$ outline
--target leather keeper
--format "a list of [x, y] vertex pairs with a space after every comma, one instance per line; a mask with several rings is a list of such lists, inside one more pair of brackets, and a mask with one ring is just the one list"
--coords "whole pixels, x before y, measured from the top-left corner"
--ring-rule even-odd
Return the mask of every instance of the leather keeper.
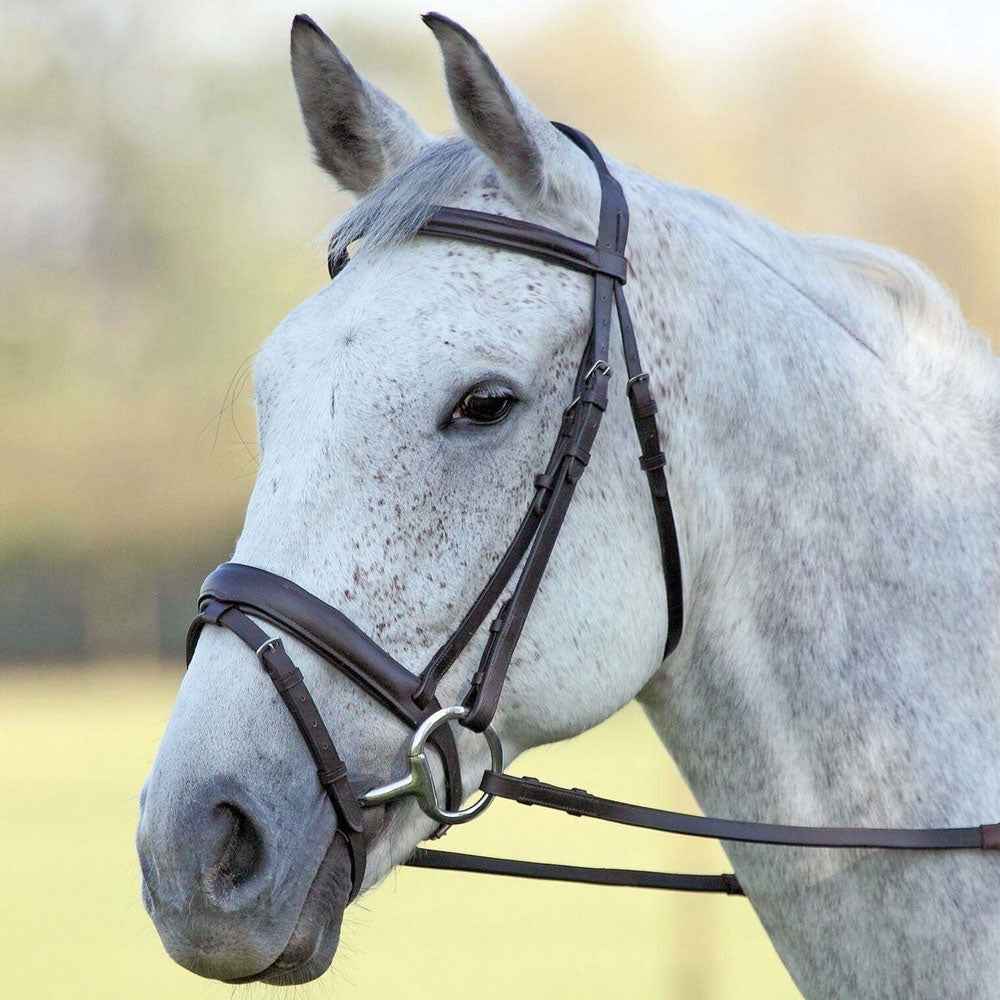
[[347, 773], [346, 765], [341, 762], [340, 765], [325, 771], [317, 770], [318, 779], [324, 787], [332, 786], [342, 779], [346, 777]]
[[634, 418], [644, 418], [654, 416], [658, 411], [658, 406], [650, 391], [648, 374], [644, 373], [628, 383], [627, 392], [632, 412]]
[[[516, 799], [518, 804], [530, 807], [535, 804], [527, 798], [527, 793], [524, 793], [524, 795]], [[540, 780], [536, 777], [526, 775], [521, 778], [521, 782], [529, 783], [537, 785], [541, 784]]]
[[489, 626], [489, 632], [495, 634], [501, 632], [505, 626], [510, 603], [509, 599], [502, 604], [502, 605], [496, 616]]
[[631, 407], [634, 418], [642, 419], [654, 416], [658, 413], [658, 407], [655, 401], [651, 398], [647, 401], [641, 402], [633, 397], [630, 399]]
[[623, 254], [615, 250], [609, 250], [598, 247], [595, 251], [594, 268], [595, 272], [605, 274], [625, 285], [627, 278], [627, 261]]
[[536, 489], [548, 492], [552, 492], [554, 485], [554, 477], [543, 473], [535, 475], [534, 482]]
[[233, 605], [214, 600], [209, 600], [200, 611], [200, 617], [203, 622], [207, 624], [218, 625], [220, 619]]
[[666, 462], [665, 454], [661, 451], [656, 452], [648, 455], [644, 454], [640, 456], [639, 461], [640, 468], [644, 471], [649, 472], [665, 466]]
[[[574, 787], [570, 790], [585, 796], [589, 794], [585, 788]], [[582, 813], [568, 809], [566, 811], [567, 815], [578, 818], [582, 817]]]
[[578, 402], [592, 404], [602, 411], [606, 411], [608, 399], [607, 382], [606, 379], [604, 382], [589, 386], [583, 389], [579, 396]]
[[268, 662], [269, 650], [263, 656], [263, 665], [271, 677], [273, 685], [279, 693], [286, 692], [302, 683], [304, 678], [299, 669], [293, 666], [290, 671], [276, 668]]

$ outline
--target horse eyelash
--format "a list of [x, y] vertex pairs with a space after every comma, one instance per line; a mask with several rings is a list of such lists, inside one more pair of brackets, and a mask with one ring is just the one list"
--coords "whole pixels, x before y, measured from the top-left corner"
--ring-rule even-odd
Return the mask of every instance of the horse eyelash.
[[476, 384], [463, 395], [463, 399], [469, 395], [479, 395], [491, 398], [498, 398], [516, 395], [510, 387], [496, 382]]

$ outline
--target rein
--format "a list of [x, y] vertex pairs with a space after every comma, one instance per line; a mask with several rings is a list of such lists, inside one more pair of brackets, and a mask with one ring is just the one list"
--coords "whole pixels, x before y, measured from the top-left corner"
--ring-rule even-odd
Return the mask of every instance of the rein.
[[[963, 828], [909, 830], [783, 826], [694, 816], [603, 799], [579, 789], [565, 789], [530, 778], [505, 775], [501, 742], [492, 726], [512, 657], [608, 403], [610, 333], [613, 307], [620, 331], [627, 378], [626, 387], [657, 526], [667, 596], [668, 628], [664, 659], [678, 647], [684, 618], [681, 558], [648, 373], [644, 371], [624, 294], [627, 272], [628, 203], [594, 143], [576, 129], [558, 123], [556, 127], [589, 156], [601, 182], [601, 202], [597, 240], [594, 246], [533, 223], [465, 209], [438, 207], [416, 234], [469, 241], [521, 253], [593, 276], [594, 291], [591, 329], [549, 461], [534, 481], [535, 493], [515, 535], [485, 585], [455, 629], [418, 675], [408, 670], [338, 610], [283, 577], [237, 563], [225, 563], [207, 577], [187, 640], [188, 664], [206, 624], [226, 628], [252, 649], [289, 711], [316, 763], [318, 778], [336, 812], [336, 835], [344, 839], [352, 864], [352, 901], [362, 887], [368, 851], [363, 811], [410, 795], [439, 824], [438, 833], [478, 816], [495, 797], [663, 832], [725, 840], [801, 847], [1000, 850], [1000, 824]], [[414, 730], [408, 749], [410, 774], [358, 795], [300, 672], [287, 655], [281, 637], [268, 635], [252, 618], [262, 619], [298, 639]], [[410, 866], [567, 881], [743, 895], [736, 875], [678, 874], [528, 862], [417, 848], [407, 862]], [[495, 613], [480, 661], [461, 705], [442, 707], [436, 696], [438, 685], [496, 605], [520, 565], [521, 569], [510, 596]], [[485, 737], [492, 763], [482, 777], [480, 798], [463, 810], [461, 772], [451, 721]], [[430, 744], [443, 765], [445, 793], [441, 802], [425, 754]], [[348, 262], [344, 256], [328, 261], [332, 276]]]

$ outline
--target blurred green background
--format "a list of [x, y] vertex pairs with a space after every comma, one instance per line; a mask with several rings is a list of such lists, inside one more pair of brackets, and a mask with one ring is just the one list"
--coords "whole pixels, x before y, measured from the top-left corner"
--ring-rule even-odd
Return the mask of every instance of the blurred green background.
[[[287, 68], [287, 26], [297, 9], [275, 0], [239, 5], [227, 0], [13, 3], [0, 8], [0, 756], [0, 944], [4, 958], [0, 994], [21, 997], [223, 996], [223, 990], [171, 967], [142, 912], [130, 840], [139, 785], [151, 759], [178, 681], [182, 635], [200, 579], [231, 550], [255, 471], [254, 431], [246, 387], [254, 350], [283, 315], [325, 280], [314, 237], [347, 203], [311, 164]], [[702, 8], [673, 2], [480, 4], [459, 0], [444, 9], [478, 34], [500, 65], [547, 114], [583, 127], [602, 147], [666, 179], [714, 191], [795, 230], [840, 232], [894, 246], [922, 260], [956, 292], [970, 321], [995, 338], [1000, 334], [1000, 195], [996, 10], [981, 0], [955, 4], [731, 0]], [[473, 957], [492, 941], [519, 955], [482, 995], [608, 996], [629, 969], [629, 996], [778, 998], [796, 995], [746, 904], [406, 872], [353, 910], [337, 971], [299, 995], [431, 995], [442, 981], [479, 984]], [[432, 132], [453, 128], [432, 38], [403, 0], [377, 5], [328, 2], [310, 10], [365, 74], [402, 102]], [[453, 834], [454, 845], [580, 860], [716, 869], [724, 860], [712, 845], [674, 843], [496, 807], [481, 828]], [[687, 802], [686, 793], [637, 711], [630, 710], [591, 735], [538, 754], [537, 769], [554, 778], [646, 802]]]

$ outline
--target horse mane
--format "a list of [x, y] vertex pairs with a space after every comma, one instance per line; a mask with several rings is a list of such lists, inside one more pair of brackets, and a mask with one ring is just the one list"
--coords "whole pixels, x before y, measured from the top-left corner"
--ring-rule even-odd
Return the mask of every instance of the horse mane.
[[948, 288], [921, 264], [901, 252], [855, 239], [829, 235], [809, 235], [801, 238], [809, 245], [818, 249], [856, 275], [873, 284], [897, 312], [903, 328], [922, 337], [931, 338], [962, 353], [991, 354], [990, 346], [982, 334], [968, 325], [955, 298]]
[[982, 443], [995, 461], [1000, 461], [1000, 364], [986, 336], [966, 322], [959, 305], [949, 289], [917, 261], [898, 251], [845, 237], [812, 235], [800, 239], [840, 266], [853, 283], [867, 288], [867, 299], [874, 304], [874, 314], [883, 316], [895, 348], [888, 362], [900, 380], [924, 406], [964, 412], [967, 443], [974, 437]]
[[797, 235], [724, 199], [697, 190], [671, 187], [691, 217], [718, 237], [726, 237], [810, 300], [881, 361], [924, 400], [963, 402], [984, 420], [1000, 454], [1000, 365], [985, 335], [967, 323], [956, 300], [947, 287], [918, 262], [900, 252], [853, 238], [827, 235]]

